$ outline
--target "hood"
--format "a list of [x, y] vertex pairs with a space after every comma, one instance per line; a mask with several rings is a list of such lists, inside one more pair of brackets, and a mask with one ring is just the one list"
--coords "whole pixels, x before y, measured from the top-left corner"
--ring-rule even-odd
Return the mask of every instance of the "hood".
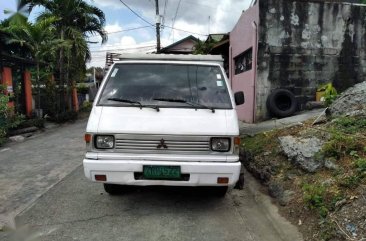
[[87, 132], [102, 133], [125, 134], [149, 134], [172, 135], [207, 135], [212, 136], [239, 135], [237, 118], [235, 110], [217, 110], [213, 114], [211, 110], [203, 109], [165, 108], [160, 108], [159, 112], [151, 108], [119, 107], [110, 107], [94, 106], [88, 122]]

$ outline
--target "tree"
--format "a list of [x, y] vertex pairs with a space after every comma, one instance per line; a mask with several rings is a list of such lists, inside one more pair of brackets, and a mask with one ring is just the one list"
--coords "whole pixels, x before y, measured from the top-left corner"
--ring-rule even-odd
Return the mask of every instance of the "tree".
[[[90, 59], [90, 53], [87, 44], [87, 38], [91, 35], [99, 35], [102, 39], [102, 43], [106, 42], [107, 38], [107, 35], [104, 30], [105, 20], [105, 14], [98, 8], [89, 4], [82, 0], [28, 0], [28, 3], [34, 4], [31, 6], [40, 5], [46, 9], [38, 18], [39, 20], [51, 17], [55, 17], [58, 19], [54, 23], [54, 25], [57, 30], [60, 39], [72, 42], [72, 49], [60, 48], [58, 55], [59, 58], [58, 63], [60, 84], [63, 89], [65, 83], [70, 86], [70, 82], [65, 79], [70, 76], [70, 66], [79, 66], [84, 65], [83, 70], [85, 70], [85, 62]], [[70, 59], [69, 53], [73, 52], [73, 57]]]
[[53, 25], [58, 19], [54, 17], [48, 17], [34, 23], [26, 22], [13, 22], [7, 27], [2, 30], [9, 34], [6, 40], [6, 44], [16, 44], [29, 50], [36, 64], [36, 83], [38, 91], [38, 109], [40, 109], [41, 100], [40, 98], [41, 94], [40, 91], [41, 81], [40, 70], [41, 62], [48, 56], [54, 55], [59, 47], [62, 46], [63, 42], [56, 38], [55, 29]]
[[204, 41], [198, 40], [194, 48], [195, 48], [193, 54], [209, 54], [212, 49], [216, 43], [216, 42], [212, 40], [210, 41]]

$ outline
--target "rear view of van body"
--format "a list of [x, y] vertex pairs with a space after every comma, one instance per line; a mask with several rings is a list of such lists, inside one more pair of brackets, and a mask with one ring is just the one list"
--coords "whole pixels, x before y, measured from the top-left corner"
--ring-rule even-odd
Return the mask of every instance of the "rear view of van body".
[[114, 194], [131, 185], [204, 186], [216, 187], [217, 191], [224, 195], [228, 187], [233, 185], [238, 181], [241, 167], [239, 160], [239, 130], [235, 106], [244, 102], [243, 92], [233, 95], [228, 84], [228, 80], [222, 67], [222, 58], [217, 56], [152, 55], [128, 55], [112, 66], [106, 75], [95, 99], [86, 130], [87, 151], [83, 163], [86, 177], [93, 181], [102, 182], [106, 191], [110, 194]]

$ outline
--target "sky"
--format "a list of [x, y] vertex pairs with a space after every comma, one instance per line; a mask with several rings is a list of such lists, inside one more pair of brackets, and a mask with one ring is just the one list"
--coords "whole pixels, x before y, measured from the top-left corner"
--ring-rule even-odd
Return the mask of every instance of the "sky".
[[[90, 44], [90, 48], [92, 55], [92, 59], [88, 66], [95, 66], [104, 67], [106, 52], [151, 52], [156, 50], [156, 37], [155, 28], [147, 23], [154, 24], [156, 20], [155, 13], [155, 0], [85, 0], [98, 7], [105, 13], [106, 19], [106, 24], [105, 29], [108, 33], [108, 42], [102, 45], [98, 36], [91, 36], [89, 40], [98, 44]], [[161, 31], [161, 38], [162, 48], [188, 36], [192, 35], [202, 40], [206, 39], [208, 33], [226, 33], [231, 31], [238, 20], [243, 10], [245, 10], [249, 7], [251, 0], [159, 0], [159, 8], [160, 14], [163, 18], [162, 23], [169, 27], [163, 27]], [[16, 10], [16, 0], [0, 0], [0, 21], [10, 15], [4, 15], [4, 9], [12, 10]], [[31, 20], [35, 18], [42, 9], [37, 8], [32, 13], [29, 18]], [[123, 3], [127, 5], [141, 17], [136, 16], [133, 12], [126, 7]], [[172, 26], [178, 30], [171, 29]]]

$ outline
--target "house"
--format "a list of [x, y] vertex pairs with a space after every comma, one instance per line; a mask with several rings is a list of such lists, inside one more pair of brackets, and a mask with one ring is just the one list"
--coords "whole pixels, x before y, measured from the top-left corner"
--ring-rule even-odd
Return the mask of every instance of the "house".
[[198, 42], [200, 40], [191, 35], [190, 35], [168, 46], [161, 49], [159, 53], [170, 54], [192, 54], [194, 51], [195, 46]]
[[270, 118], [270, 113], [267, 107], [267, 98], [275, 89], [285, 89], [291, 91], [297, 100], [297, 110], [304, 110], [306, 102], [315, 100], [316, 90], [319, 85], [331, 82], [338, 91], [342, 91], [351, 86], [365, 79], [366, 71], [366, 42], [365, 27], [366, 5], [358, 4], [353, 4], [349, 1], [261, 0], [257, 0], [249, 9], [243, 12], [239, 20], [230, 34], [229, 59], [229, 75], [233, 91], [245, 91], [246, 103], [237, 109], [240, 120], [251, 123]]
[[29, 117], [32, 115], [33, 108], [32, 93], [31, 72], [30, 74], [29, 68], [35, 64], [32, 60], [27, 59], [5, 53], [0, 52], [0, 85], [5, 86], [5, 93], [11, 97], [8, 105], [11, 107], [15, 107], [18, 113], [22, 113]]

